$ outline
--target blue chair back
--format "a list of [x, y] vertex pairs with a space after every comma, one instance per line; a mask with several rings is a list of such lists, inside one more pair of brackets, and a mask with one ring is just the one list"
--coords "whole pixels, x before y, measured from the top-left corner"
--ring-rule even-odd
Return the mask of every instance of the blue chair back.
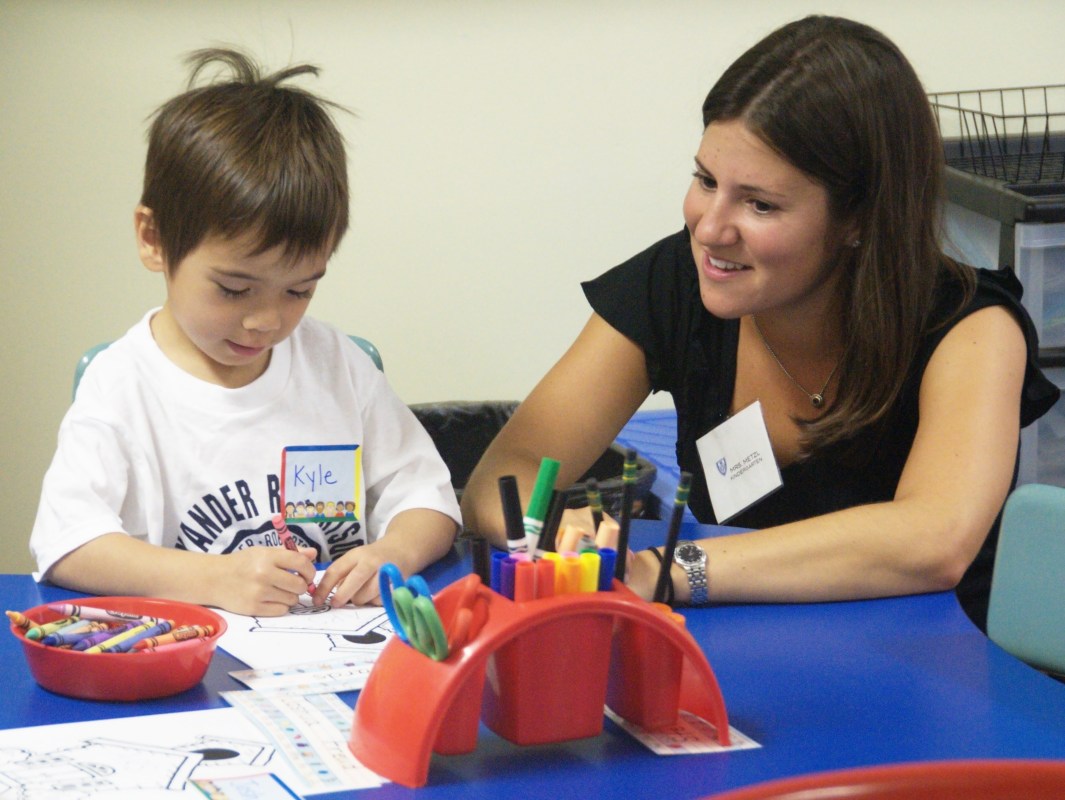
[[[110, 342], [104, 342], [89, 348], [81, 357], [76, 364], [73, 382], [72, 399], [76, 394], [77, 389], [85, 370], [94, 358], [98, 354], [109, 346]], [[383, 360], [379, 351], [373, 343], [362, 337], [355, 335], [349, 335], [350, 339], [362, 349], [372, 359], [379, 370], [383, 371]]]
[[1012, 492], [1004, 507], [989, 600], [987, 629], [989, 637], [1002, 648], [1024, 661], [1047, 672], [1065, 675], [1065, 488], [1040, 484], [1023, 484]]

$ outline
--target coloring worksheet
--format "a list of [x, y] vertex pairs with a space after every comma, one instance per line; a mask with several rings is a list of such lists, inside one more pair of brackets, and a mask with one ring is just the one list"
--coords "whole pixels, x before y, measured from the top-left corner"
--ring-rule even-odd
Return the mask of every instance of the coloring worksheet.
[[0, 798], [17, 800], [174, 800], [183, 797], [205, 800], [199, 786], [222, 784], [239, 787], [262, 783], [264, 778], [299, 795], [380, 786], [383, 780], [359, 764], [346, 748], [351, 712], [336, 696], [320, 695], [308, 702], [300, 698], [268, 699], [260, 694], [260, 700], [240, 702], [240, 707], [0, 730]]
[[377, 606], [332, 608], [328, 605], [314, 606], [309, 595], [304, 594], [288, 614], [278, 617], [252, 617], [216, 610], [227, 622], [228, 629], [219, 641], [219, 647], [254, 669], [276, 668], [296, 664], [347, 658], [374, 661], [394, 632], [383, 608]]
[[260, 730], [236, 709], [211, 710], [15, 729], [0, 731], [0, 797], [24, 800], [84, 800], [130, 797], [152, 800], [185, 796], [204, 799], [192, 780], [272, 772], [297, 791], [304, 788]]

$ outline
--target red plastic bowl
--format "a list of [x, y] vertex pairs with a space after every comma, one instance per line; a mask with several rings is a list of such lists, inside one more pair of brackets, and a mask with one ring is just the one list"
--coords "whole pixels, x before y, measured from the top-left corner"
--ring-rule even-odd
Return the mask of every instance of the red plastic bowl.
[[[161, 599], [138, 597], [88, 597], [66, 601], [81, 605], [173, 620], [175, 626], [195, 624], [213, 626], [215, 633], [211, 637], [183, 641], [162, 647], [155, 651], [116, 653], [88, 653], [48, 646], [26, 638], [24, 630], [12, 624], [11, 629], [21, 642], [31, 674], [42, 687], [55, 693], [77, 698], [111, 701], [132, 701], [169, 696], [187, 690], [201, 681], [209, 665], [219, 638], [226, 630], [225, 620], [215, 612], [197, 605]], [[62, 615], [47, 605], [41, 605], [22, 612], [30, 619], [39, 624], [59, 619]]]

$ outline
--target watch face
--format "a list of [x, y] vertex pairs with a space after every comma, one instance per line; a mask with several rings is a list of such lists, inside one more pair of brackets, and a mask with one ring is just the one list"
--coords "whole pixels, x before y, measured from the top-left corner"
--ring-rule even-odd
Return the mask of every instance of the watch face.
[[675, 559], [678, 563], [695, 565], [700, 564], [705, 560], [706, 556], [704, 551], [694, 543], [690, 542], [685, 542], [677, 547], [675, 554]]

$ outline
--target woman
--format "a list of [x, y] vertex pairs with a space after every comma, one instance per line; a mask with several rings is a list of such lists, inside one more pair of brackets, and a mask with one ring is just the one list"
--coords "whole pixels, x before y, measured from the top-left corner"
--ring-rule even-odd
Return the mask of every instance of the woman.
[[[925, 92], [908, 61], [888, 39], [869, 27], [840, 18], [808, 17], [775, 31], [732, 64], [709, 93], [703, 107], [704, 130], [684, 207], [685, 228], [583, 287], [594, 312], [576, 341], [528, 397], [488, 449], [464, 490], [463, 509], [467, 526], [503, 542], [496, 477], [514, 473], [527, 494], [543, 455], [561, 460], [560, 486], [579, 478], [652, 391], [670, 391], [678, 411], [678, 464], [694, 474], [690, 506], [699, 520], [717, 522], [696, 440], [757, 400], [784, 486], [729, 519], [730, 524], [759, 530], [699, 541], [701, 566], [672, 566], [674, 598], [688, 603], [695, 577], [698, 601], [758, 602], [842, 600], [959, 588], [963, 606], [982, 625], [994, 548], [990, 532], [1014, 479], [1020, 428], [1049, 409], [1058, 393], [1034, 365], [1038, 344], [1011, 274], [976, 271], [943, 255], [939, 243], [943, 150]], [[661, 556], [657, 549], [636, 554], [629, 565], [628, 584], [645, 598], [651, 595]]]

